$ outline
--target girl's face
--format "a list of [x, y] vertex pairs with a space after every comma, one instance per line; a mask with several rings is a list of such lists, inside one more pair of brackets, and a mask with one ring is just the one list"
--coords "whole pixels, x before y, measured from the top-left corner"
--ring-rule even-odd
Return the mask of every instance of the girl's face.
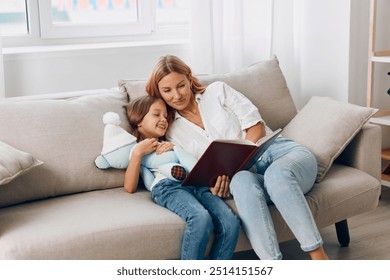
[[177, 73], [178, 72], [172, 72], [160, 80], [158, 84], [158, 88], [160, 93], [162, 97], [169, 106], [179, 111], [186, 109], [189, 105], [192, 98], [194, 98], [191, 88], [190, 83], [186, 75]]
[[168, 127], [167, 116], [167, 109], [165, 104], [163, 100], [160, 99], [152, 104], [148, 112], [141, 121], [138, 125], [138, 130], [143, 138], [158, 138], [164, 136]]

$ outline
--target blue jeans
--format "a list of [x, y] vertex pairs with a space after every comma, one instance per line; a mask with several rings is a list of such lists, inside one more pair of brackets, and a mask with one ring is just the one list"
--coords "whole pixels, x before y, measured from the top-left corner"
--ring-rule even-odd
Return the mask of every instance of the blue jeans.
[[315, 181], [317, 170], [316, 158], [305, 148], [286, 138], [278, 137], [266, 151], [251, 171], [239, 171], [231, 180], [230, 189], [236, 203], [243, 227], [254, 250], [260, 259], [281, 259], [282, 255], [279, 249], [279, 245], [270, 213], [268, 207], [272, 202], [276, 207], [300, 244], [303, 251], [311, 251], [318, 248], [322, 245], [322, 240], [306, 200], [304, 194], [310, 191]]
[[204, 259], [207, 245], [212, 232], [215, 231], [215, 236], [209, 256], [210, 259], [222, 260], [231, 259], [233, 255], [238, 239], [240, 227], [240, 221], [227, 204], [220, 198], [212, 194], [208, 187], [201, 187], [183, 186], [179, 183], [168, 179], [162, 179], [152, 190], [151, 195], [153, 200], [158, 204], [174, 212], [186, 221], [187, 225], [183, 237], [181, 253], [181, 259], [188, 260]]

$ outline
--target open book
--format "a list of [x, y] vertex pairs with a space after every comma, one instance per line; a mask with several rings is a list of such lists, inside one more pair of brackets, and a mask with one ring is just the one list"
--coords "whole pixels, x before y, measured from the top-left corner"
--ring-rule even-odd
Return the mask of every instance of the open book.
[[282, 129], [277, 129], [274, 132], [263, 137], [255, 144], [246, 140], [214, 140], [199, 159], [191, 171], [182, 183], [183, 185], [202, 186], [214, 186], [218, 176], [226, 175], [231, 179], [235, 173], [241, 170], [249, 170], [271, 144], [276, 137], [281, 133]]

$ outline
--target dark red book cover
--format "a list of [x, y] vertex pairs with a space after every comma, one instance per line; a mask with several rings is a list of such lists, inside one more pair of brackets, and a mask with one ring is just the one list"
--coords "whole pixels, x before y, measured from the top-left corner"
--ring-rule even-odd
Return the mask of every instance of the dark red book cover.
[[245, 140], [216, 140], [212, 142], [200, 158], [183, 182], [182, 185], [203, 186], [214, 186], [218, 176], [226, 175], [231, 179], [235, 173], [241, 170], [247, 170], [251, 168], [277, 136], [281, 133], [281, 129], [277, 129], [271, 134], [267, 135], [262, 138], [255, 144]]

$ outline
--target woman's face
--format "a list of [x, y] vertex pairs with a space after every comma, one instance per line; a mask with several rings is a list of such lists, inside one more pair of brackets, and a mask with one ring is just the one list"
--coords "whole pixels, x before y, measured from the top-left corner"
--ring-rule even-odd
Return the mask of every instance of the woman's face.
[[178, 111], [180, 111], [188, 107], [193, 97], [193, 94], [191, 90], [190, 83], [186, 75], [177, 73], [178, 72], [172, 72], [159, 81], [158, 88], [161, 95], [165, 102], [170, 106]]

